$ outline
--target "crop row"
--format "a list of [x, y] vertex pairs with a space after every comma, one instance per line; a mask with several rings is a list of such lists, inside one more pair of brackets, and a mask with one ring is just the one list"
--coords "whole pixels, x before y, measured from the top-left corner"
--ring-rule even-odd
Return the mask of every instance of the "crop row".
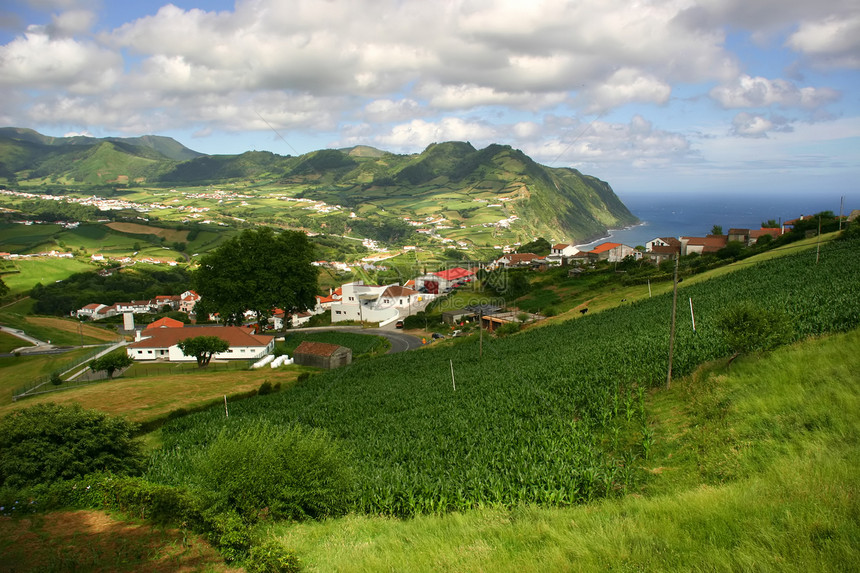
[[[639, 468], [652, 440], [642, 399], [643, 390], [666, 383], [671, 298], [669, 294], [503, 339], [484, 339], [483, 358], [478, 357], [478, 340], [466, 339], [452, 347], [387, 356], [316, 376], [287, 392], [234, 405], [227, 421], [217, 409], [175, 421], [164, 428], [164, 448], [154, 455], [149, 477], [159, 482], [182, 483], [191, 469], [192, 459], [225, 424], [243, 424], [252, 419], [322, 428], [346, 445], [359, 478], [355, 507], [363, 512], [403, 515], [525, 503], [565, 505], [623, 492], [643, 478]], [[853, 328], [860, 324], [860, 244], [856, 241], [827, 245], [816, 265], [814, 251], [764, 262], [681, 290], [673, 370], [678, 376], [691, 372], [697, 365], [730, 353], [714, 323], [722, 310], [736, 301], [749, 300], [762, 307], [783, 310], [790, 318], [795, 338]], [[688, 298], [694, 299], [696, 331], [690, 319]]]

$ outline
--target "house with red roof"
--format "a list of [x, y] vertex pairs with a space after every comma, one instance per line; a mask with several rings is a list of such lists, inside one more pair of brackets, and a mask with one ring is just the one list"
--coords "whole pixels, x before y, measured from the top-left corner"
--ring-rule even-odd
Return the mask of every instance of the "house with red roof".
[[333, 344], [318, 342], [304, 341], [294, 350], [293, 360], [297, 364], [329, 369], [350, 364], [352, 361], [352, 351], [350, 348]]
[[194, 356], [185, 356], [177, 345], [181, 340], [203, 336], [214, 336], [226, 341], [230, 346], [227, 351], [216, 354], [212, 359], [217, 360], [257, 359], [272, 352], [274, 348], [274, 336], [254, 335], [252, 329], [241, 327], [207, 326], [206, 327], [156, 328], [137, 332], [137, 340], [127, 347], [127, 354], [136, 361], [150, 361], [159, 360], [171, 362], [192, 362], [196, 360]]
[[619, 262], [628, 256], [635, 256], [638, 252], [633, 248], [623, 244], [611, 242], [606, 242], [598, 245], [589, 252], [594, 260], [605, 260], [609, 262]]
[[160, 319], [153, 322], [146, 326], [145, 330], [148, 330], [158, 328], [182, 328], [185, 326], [183, 322], [168, 317], [164, 317]]
[[682, 245], [682, 255], [686, 255], [695, 253], [700, 254], [715, 253], [726, 246], [728, 241], [728, 235], [708, 235], [705, 237], [680, 237]]
[[545, 258], [532, 253], [506, 253], [494, 262], [492, 266], [505, 268], [516, 267], [523, 267], [530, 266], [534, 263], [541, 263], [545, 262]]
[[178, 310], [192, 315], [195, 304], [201, 299], [201, 296], [193, 290], [189, 290], [179, 295], [179, 299]]

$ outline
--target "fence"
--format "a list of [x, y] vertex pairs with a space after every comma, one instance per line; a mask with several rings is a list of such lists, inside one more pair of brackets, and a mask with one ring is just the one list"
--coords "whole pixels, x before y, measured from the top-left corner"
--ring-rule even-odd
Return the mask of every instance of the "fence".
[[[77, 368], [84, 368], [84, 365], [110, 346], [111, 344], [105, 344], [94, 348], [91, 352], [82, 357], [77, 358], [69, 361], [55, 369], [50, 374], [41, 377], [27, 384], [21, 386], [13, 390], [13, 401], [35, 395], [56, 391], [68, 389], [78, 386], [100, 381], [101, 380], [86, 380], [62, 381], [60, 385], [52, 383], [57, 380], [62, 380], [62, 376]], [[115, 344], [123, 339], [119, 339], [112, 344]]]

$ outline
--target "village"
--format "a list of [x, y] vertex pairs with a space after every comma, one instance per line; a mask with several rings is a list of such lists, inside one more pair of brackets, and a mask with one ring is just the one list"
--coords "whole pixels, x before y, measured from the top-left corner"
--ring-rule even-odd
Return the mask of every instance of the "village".
[[[246, 311], [244, 326], [218, 326], [219, 316], [215, 314], [205, 317], [205, 326], [193, 325], [168, 317], [161, 318], [142, 328], [135, 328], [134, 316], [175, 311], [187, 314], [191, 322], [201, 322], [195, 314], [195, 306], [202, 298], [194, 290], [188, 290], [178, 295], [157, 296], [151, 299], [116, 303], [109, 305], [93, 302], [72, 313], [79, 320], [99, 321], [114, 316], [123, 316], [123, 332], [134, 335], [134, 341], [127, 346], [126, 353], [135, 361], [189, 362], [196, 357], [182, 353], [178, 343], [190, 336], [213, 336], [228, 342], [229, 348], [212, 356], [216, 361], [253, 360], [258, 367], [295, 363], [331, 367], [347, 364], [352, 360], [347, 349], [319, 343], [310, 343], [297, 350], [294, 357], [275, 357], [272, 353], [277, 334], [308, 325], [314, 316], [329, 313], [331, 325], [348, 324], [375, 325], [379, 328], [400, 329], [407, 318], [424, 311], [432, 301], [475, 283], [479, 271], [493, 272], [502, 269], [529, 269], [537, 272], [554, 267], [570, 267], [569, 276], [573, 276], [603, 261], [610, 264], [626, 261], [638, 261], [655, 265], [687, 255], [716, 253], [732, 242], [746, 247], [755, 245], [765, 237], [767, 243], [789, 231], [800, 218], [775, 227], [763, 227], [759, 229], [732, 228], [725, 234], [711, 234], [700, 237], [657, 237], [638, 247], [612, 242], [603, 242], [588, 250], [580, 250], [576, 245], [563, 243], [553, 244], [548, 255], [525, 252], [506, 252], [490, 262], [451, 264], [448, 268], [423, 274], [390, 284], [366, 284], [361, 279], [347, 282], [323, 295], [317, 295], [314, 308], [291, 312], [276, 307], [264, 322], [253, 311]], [[441, 319], [453, 329], [468, 322], [478, 322], [481, 329], [492, 332], [504, 324], [540, 321], [547, 317], [505, 308], [504, 304], [480, 304], [442, 311]], [[349, 270], [351, 265], [316, 260], [315, 266]], [[377, 268], [364, 262], [364, 268]]]

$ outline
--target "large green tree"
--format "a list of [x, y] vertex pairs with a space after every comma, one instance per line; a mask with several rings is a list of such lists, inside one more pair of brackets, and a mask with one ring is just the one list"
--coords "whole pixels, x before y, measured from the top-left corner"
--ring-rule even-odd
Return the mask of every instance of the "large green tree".
[[113, 377], [114, 372], [132, 365], [134, 361], [126, 352], [124, 349], [118, 351], [112, 352], [91, 361], [88, 367], [95, 372], [104, 371], [107, 373], [109, 380]]
[[257, 313], [261, 323], [265, 323], [275, 308], [281, 308], [288, 312], [305, 310], [314, 306], [317, 289], [317, 269], [312, 264], [314, 257], [314, 248], [304, 233], [292, 231], [276, 232], [268, 226], [244, 231], [201, 258], [200, 265], [193, 275], [194, 288], [206, 302], [206, 308], [219, 313], [227, 324], [241, 324], [243, 312], [249, 309]]
[[218, 353], [225, 352], [229, 349], [229, 343], [226, 341], [216, 336], [200, 336], [181, 340], [176, 344], [185, 356], [193, 356], [197, 361], [198, 367], [202, 368], [208, 365], [214, 355]]

